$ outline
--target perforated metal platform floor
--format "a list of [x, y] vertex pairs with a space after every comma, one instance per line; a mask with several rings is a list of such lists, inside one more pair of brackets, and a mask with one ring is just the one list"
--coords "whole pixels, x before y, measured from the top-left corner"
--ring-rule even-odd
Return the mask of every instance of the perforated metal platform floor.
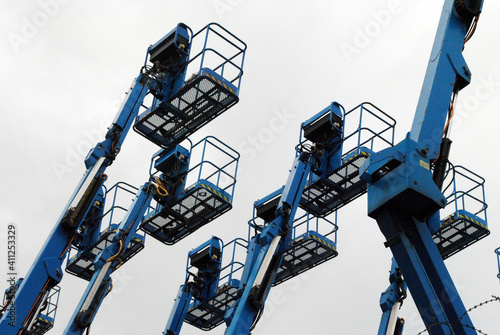
[[196, 185], [186, 190], [181, 198], [169, 208], [162, 208], [158, 213], [153, 213], [141, 224], [140, 229], [162, 242], [168, 245], [173, 244], [229, 210], [231, 207], [231, 199], [229, 195], [212, 184], [201, 179]]
[[232, 88], [222, 82], [212, 75], [206, 73], [197, 77], [187, 84], [168, 102], [162, 103], [154, 109], [149, 109], [144, 114], [140, 115], [134, 126], [134, 130], [156, 144], [165, 147], [171, 146], [179, 143], [210, 121], [238, 102], [238, 97], [236, 93], [236, 88]]
[[348, 160], [327, 178], [322, 178], [305, 188], [300, 203], [300, 207], [312, 214], [321, 217], [328, 215], [364, 194], [368, 188], [365, 182], [359, 178], [359, 170], [370, 154], [368, 151], [362, 151]]
[[489, 230], [484, 223], [481, 222], [482, 220], [471, 214], [463, 211], [457, 215], [454, 215], [444, 220], [439, 230], [433, 234], [433, 238], [444, 260], [490, 234]]
[[323, 236], [313, 231], [309, 231], [292, 241], [290, 248], [284, 253], [281, 263], [276, 275], [275, 280], [273, 285], [277, 285], [303, 272], [329, 260], [330, 259], [335, 257], [339, 254], [336, 250], [334, 242]]
[[[94, 273], [95, 269], [93, 262], [98, 254], [112, 243], [116, 233], [115, 229], [111, 230], [106, 230], [102, 232], [97, 243], [88, 250], [81, 251], [70, 259], [68, 260], [68, 264], [65, 270], [69, 273], [86, 280], [90, 280]], [[136, 234], [132, 239], [124, 255], [121, 259], [122, 263], [126, 262], [144, 248], [144, 241], [142, 236]]]
[[190, 309], [186, 314], [185, 321], [194, 326], [203, 330], [209, 330], [214, 328], [223, 322], [226, 309], [232, 305], [238, 299], [238, 291], [237, 287], [229, 286], [223, 286], [215, 297]]

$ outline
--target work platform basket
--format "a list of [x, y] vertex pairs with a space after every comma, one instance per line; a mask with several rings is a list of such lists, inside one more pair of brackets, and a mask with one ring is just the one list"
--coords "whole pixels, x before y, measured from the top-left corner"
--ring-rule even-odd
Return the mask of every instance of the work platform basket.
[[158, 203], [155, 209], [145, 216], [140, 228], [148, 234], [168, 245], [173, 244], [192, 233], [209, 222], [215, 219], [232, 208], [232, 204], [239, 158], [239, 154], [231, 148], [214, 137], [208, 136], [191, 147], [190, 169], [187, 174], [187, 180], [181, 182], [187, 186], [168, 203], [163, 205]]
[[56, 314], [59, 297], [60, 290], [60, 286], [56, 286], [49, 290], [46, 296], [44, 296], [44, 306], [36, 317], [29, 329], [29, 334], [37, 335], [41, 335], [46, 333], [53, 328]]
[[[222, 252], [220, 256], [222, 259], [222, 264], [220, 272], [216, 280], [216, 292], [211, 292], [210, 296], [199, 299], [194, 299], [190, 306], [185, 318], [186, 322], [200, 329], [207, 331], [212, 329], [224, 322], [224, 317], [226, 310], [234, 304], [239, 297], [239, 293], [242, 288], [240, 286], [240, 279], [243, 271], [248, 245], [247, 241], [237, 238], [223, 246]], [[187, 270], [187, 274], [194, 272], [188, 262]]]
[[215, 23], [211, 23], [197, 33], [192, 36], [192, 45], [186, 71], [188, 77], [178, 91], [173, 93], [166, 101], [153, 100], [153, 106], [137, 117], [134, 130], [159, 146], [170, 147], [183, 141], [189, 136], [238, 102], [238, 97], [242, 75], [246, 44], [234, 35], [221, 26]]
[[335, 215], [335, 222], [327, 219], [314, 216], [308, 213], [304, 213], [303, 215], [294, 220], [289, 243], [284, 251], [280, 266], [277, 272], [273, 285], [277, 285], [331, 259], [338, 255], [337, 247], [337, 237], [336, 212]]
[[[363, 103], [344, 114], [343, 119], [343, 137], [341, 145], [337, 150], [342, 150], [342, 157], [340, 165], [327, 176], [318, 176], [312, 172], [308, 183], [302, 195], [300, 207], [312, 214], [319, 217], [326, 216], [342, 207], [366, 193], [367, 183], [360, 178], [359, 169], [372, 153], [394, 145], [394, 134], [396, 121], [371, 103]], [[300, 142], [303, 147], [306, 141], [301, 138]]]
[[[90, 280], [95, 272], [94, 261], [100, 252], [114, 243], [114, 238], [121, 221], [125, 216], [128, 209], [119, 205], [120, 204], [130, 203], [138, 190], [136, 187], [123, 182], [118, 182], [108, 190], [105, 191], [105, 202], [109, 202], [108, 207], [104, 212], [100, 221], [108, 226], [98, 234], [92, 234], [95, 236], [89, 236], [85, 245], [79, 244], [72, 246], [68, 254], [68, 260], [66, 268], [67, 272], [86, 280]], [[145, 234], [136, 230], [128, 246], [125, 246], [125, 252], [121, 259], [122, 264], [129, 260], [144, 248]], [[99, 222], [98, 225], [97, 230], [100, 226]]]
[[430, 227], [433, 232], [433, 238], [443, 258], [447, 258], [489, 235], [486, 212], [487, 205], [485, 201], [484, 179], [471, 171], [461, 166], [451, 166], [447, 173], [447, 177], [444, 182], [445, 188], [443, 192], [447, 200], [446, 206], [440, 213], [442, 217], [439, 228]]
[[[331, 259], [339, 255], [336, 248], [337, 240], [337, 235], [336, 212], [333, 221], [315, 216], [299, 209], [296, 215], [291, 229], [286, 239], [286, 244], [281, 250], [283, 256], [274, 280], [273, 285], [277, 285], [291, 278]], [[280, 200], [283, 187], [262, 199], [255, 202], [254, 207], [254, 217], [249, 222], [249, 241], [252, 233], [256, 234], [274, 219], [277, 206]]]

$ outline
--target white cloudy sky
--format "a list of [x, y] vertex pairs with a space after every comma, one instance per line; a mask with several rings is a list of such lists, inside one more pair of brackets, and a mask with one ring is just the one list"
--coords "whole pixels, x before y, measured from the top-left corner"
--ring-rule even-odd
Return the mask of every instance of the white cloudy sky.
[[[84, 171], [83, 157], [91, 146], [89, 139], [101, 132], [113, 117], [125, 91], [142, 66], [147, 47], [158, 40], [179, 22], [184, 22], [196, 31], [213, 20], [220, 23], [249, 44], [239, 104], [195, 135], [197, 139], [210, 134], [241, 150], [242, 155], [233, 210], [173, 247], [167, 247], [150, 238], [144, 250], [114, 274], [115, 289], [101, 308], [92, 327], [92, 334], [160, 334], [163, 330], [179, 285], [183, 282], [187, 252], [214, 234], [228, 240], [247, 236], [247, 222], [251, 215], [253, 202], [281, 186], [285, 182], [294, 154], [300, 123], [335, 100], [349, 109], [364, 101], [371, 101], [398, 120], [396, 139], [401, 140], [410, 127], [423, 79], [443, 1], [409, 0], [302, 1], [188, 0], [180, 2], [151, 0], [110, 2], [65, 0], [15, 1], [0, 0], [0, 97], [1, 118], [0, 179], [0, 222], [18, 224], [18, 262], [20, 275], [26, 273]], [[339, 212], [338, 257], [292, 282], [273, 288], [266, 310], [254, 334], [375, 334], [381, 313], [378, 304], [380, 293], [387, 288], [391, 254], [383, 246], [384, 239], [375, 222], [366, 216], [366, 196]], [[496, 220], [498, 211], [497, 144], [495, 139], [499, 117], [495, 113], [500, 104], [499, 27], [497, 18], [500, 4], [487, 0], [476, 34], [465, 49], [465, 57], [473, 73], [473, 83], [460, 94], [453, 133], [452, 162], [470, 168], [486, 178], [491, 232], [489, 237], [446, 261], [468, 308], [499, 293], [498, 271], [493, 251], [500, 243]], [[131, 131], [116, 162], [108, 170], [109, 184], [122, 180], [138, 186], [146, 181], [150, 157], [158, 148]], [[54, 334], [62, 333], [87, 283], [81, 280], [65, 274]], [[492, 335], [500, 326], [493, 316], [499, 311], [497, 302], [470, 313], [476, 327]], [[413, 304], [409, 298], [400, 313], [407, 319], [405, 334], [416, 334], [424, 328]], [[281, 129], [259, 143], [259, 151], [249, 144], [250, 137], [262, 137], [278, 114], [285, 115]], [[182, 335], [201, 334], [200, 330], [185, 324]], [[357, 51], [349, 55], [341, 50], [348, 45]], [[222, 325], [210, 333], [223, 334]], [[367, 30], [371, 36], [363, 39], [360, 32]]]

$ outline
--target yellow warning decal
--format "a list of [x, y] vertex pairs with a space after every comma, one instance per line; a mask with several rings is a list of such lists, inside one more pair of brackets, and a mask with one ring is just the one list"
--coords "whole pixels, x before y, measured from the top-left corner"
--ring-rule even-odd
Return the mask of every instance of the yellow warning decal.
[[229, 199], [225, 196], [219, 192], [207, 186], [208, 185], [201, 184], [201, 186], [207, 189], [213, 193], [214, 193], [225, 200], [227, 202], [231, 204], [231, 200]]
[[322, 239], [321, 239], [314, 235], [310, 235], [311, 237], [312, 238], [325, 245], [329, 247], [333, 250], [336, 251], [336, 250], [335, 246], [332, 245], [326, 241]]
[[485, 228], [488, 229], [488, 227], [476, 220], [462, 214], [459, 215], [460, 218], [464, 218], [474, 223], [476, 223], [476, 224]]
[[225, 87], [227, 89], [231, 91], [231, 93], [235, 94], [235, 92], [229, 87], [225, 85], [227, 84], [225, 84], [219, 80], [217, 79], [213, 76], [207, 73], [204, 73], [206, 76], [212, 79], [217, 82], [221, 85]]
[[53, 321], [48, 320], [44, 319], [43, 318], [39, 316], [38, 319], [39, 320], [43, 322], [47, 322], [51, 325], [55, 324], [53, 322]]
[[370, 153], [362, 151], [360, 153], [353, 156], [346, 161], [342, 163], [345, 164], [346, 164], [353, 160], [358, 158], [359, 157], [369, 157], [370, 155]]

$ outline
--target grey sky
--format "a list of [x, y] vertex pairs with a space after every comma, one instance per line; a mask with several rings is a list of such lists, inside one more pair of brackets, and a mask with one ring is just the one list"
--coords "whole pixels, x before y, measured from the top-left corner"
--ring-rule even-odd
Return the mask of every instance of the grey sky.
[[[247, 236], [247, 221], [252, 217], [252, 203], [285, 183], [299, 135], [300, 124], [335, 100], [349, 109], [364, 101], [372, 102], [397, 120], [396, 142], [400, 141], [410, 129], [443, 1], [420, 0], [334, 1], [246, 1], [242, 0], [109, 2], [64, 0], [0, 1], [0, 70], [1, 146], [0, 153], [0, 220], [2, 227], [11, 221], [19, 226], [19, 274], [26, 274], [84, 171], [83, 158], [112, 120], [125, 92], [143, 64], [147, 47], [162, 37], [180, 21], [197, 31], [210, 22], [217, 21], [248, 44], [239, 104], [194, 135], [195, 140], [212, 134], [242, 153], [233, 210], [175, 245], [168, 247], [150, 238], [146, 239], [146, 248], [113, 275], [115, 289], [106, 299], [93, 324], [91, 334], [160, 334], [163, 330], [179, 286], [183, 283], [187, 252], [215, 234], [227, 242], [234, 238]], [[391, 253], [383, 245], [384, 239], [375, 222], [366, 216], [366, 196], [339, 211], [338, 257], [288, 283], [273, 288], [263, 316], [253, 334], [375, 334], [380, 319], [379, 297], [388, 285]], [[494, 112], [500, 107], [499, 24], [500, 3], [486, 0], [475, 36], [466, 46], [464, 54], [473, 75], [473, 83], [460, 94], [452, 134], [453, 143], [451, 159], [454, 164], [466, 166], [485, 178], [491, 233], [489, 237], [452, 257], [446, 262], [467, 308], [498, 294], [499, 286], [494, 249], [500, 246], [496, 220], [499, 209], [496, 138], [499, 118]], [[150, 159], [157, 147], [131, 131], [116, 162], [108, 170], [108, 185], [121, 180], [139, 187], [147, 180]], [[63, 280], [58, 314], [52, 334], [62, 333], [87, 283], [66, 273]], [[499, 308], [490, 304], [472, 312], [471, 317], [478, 329], [492, 335], [500, 326], [494, 314]], [[405, 334], [416, 334], [424, 328], [411, 299], [407, 299], [400, 314], [406, 319]], [[201, 334], [200, 330], [185, 324], [182, 335]], [[221, 325], [210, 333], [223, 334], [225, 328]]]

